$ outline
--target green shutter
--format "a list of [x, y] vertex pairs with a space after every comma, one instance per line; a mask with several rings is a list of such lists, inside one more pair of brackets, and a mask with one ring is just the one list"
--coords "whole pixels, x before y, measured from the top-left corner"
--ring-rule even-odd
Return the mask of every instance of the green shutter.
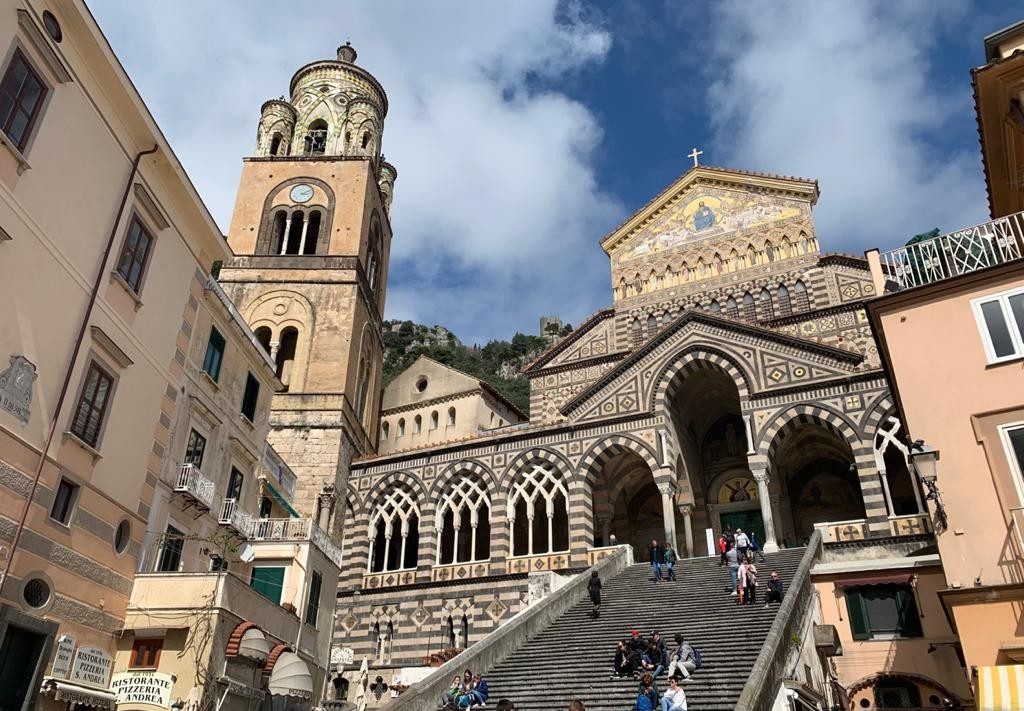
[[859, 590], [847, 588], [845, 594], [849, 619], [853, 640], [864, 640], [871, 639], [871, 635], [868, 617], [865, 603]]
[[305, 618], [306, 623], [315, 627], [317, 626], [319, 608], [322, 583], [322, 575], [317, 571], [313, 571], [311, 578]]
[[285, 573], [285, 568], [281, 567], [257, 567], [252, 569], [251, 583], [251, 587], [259, 593], [276, 604], [280, 604], [283, 588], [283, 584]]
[[897, 634], [903, 637], [918, 637], [923, 635], [919, 616], [912, 588], [908, 586], [901, 586], [896, 589], [895, 594], [899, 624]]

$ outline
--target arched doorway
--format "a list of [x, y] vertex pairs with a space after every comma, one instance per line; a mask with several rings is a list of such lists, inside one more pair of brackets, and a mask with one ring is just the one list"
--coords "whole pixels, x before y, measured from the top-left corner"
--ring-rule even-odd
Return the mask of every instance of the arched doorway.
[[783, 511], [778, 524], [782, 540], [788, 545], [798, 545], [810, 538], [816, 524], [826, 522], [861, 521], [866, 515], [857, 469], [850, 445], [846, 438], [833, 427], [813, 417], [801, 417], [784, 426], [776, 436], [777, 447], [771, 457], [770, 466], [773, 478], [781, 488], [782, 499], [788, 503], [788, 511]]

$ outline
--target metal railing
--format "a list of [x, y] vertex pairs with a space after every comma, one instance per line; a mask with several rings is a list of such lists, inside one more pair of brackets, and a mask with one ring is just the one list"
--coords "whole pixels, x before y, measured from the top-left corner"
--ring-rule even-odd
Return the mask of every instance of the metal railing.
[[251, 521], [248, 533], [249, 540], [258, 542], [291, 541], [299, 540], [312, 542], [334, 563], [340, 568], [342, 563], [342, 553], [340, 548], [331, 541], [327, 533], [322, 530], [310, 518], [280, 518], [276, 519], [262, 518], [256, 518]]
[[231, 526], [243, 536], [248, 537], [249, 535], [252, 523], [252, 516], [243, 510], [238, 504], [238, 500], [234, 498], [225, 498], [222, 503], [219, 519], [220, 524]]
[[205, 505], [207, 509], [212, 508], [214, 500], [214, 483], [202, 474], [201, 470], [193, 464], [182, 464], [174, 490], [188, 495], [197, 501]]
[[881, 253], [880, 257], [889, 279], [901, 289], [916, 287], [1019, 259], [1024, 255], [1024, 212], [1018, 212], [1001, 218]]

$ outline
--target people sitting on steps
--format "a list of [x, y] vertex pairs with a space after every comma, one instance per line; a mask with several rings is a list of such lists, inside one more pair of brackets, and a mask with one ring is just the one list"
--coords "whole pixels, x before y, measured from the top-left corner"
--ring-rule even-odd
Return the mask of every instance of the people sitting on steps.
[[661, 711], [687, 711], [686, 694], [675, 677], [670, 676], [668, 680], [668, 687], [662, 696], [661, 701]]
[[783, 584], [779, 576], [777, 571], [772, 571], [766, 587], [766, 597], [765, 608], [769, 607], [770, 603], [775, 602], [781, 603], [783, 596]]
[[675, 642], [675, 646], [669, 657], [668, 676], [672, 678], [678, 677], [682, 679], [686, 679], [697, 669], [697, 656], [693, 647], [687, 642], [681, 633], [676, 633], [674, 638]]
[[470, 669], [466, 669], [463, 675], [456, 675], [453, 679], [452, 684], [442, 698], [441, 707], [447, 711], [454, 711], [458, 709], [484, 708], [489, 694], [488, 684], [485, 678], [480, 674], [473, 675]]
[[650, 673], [646, 673], [641, 676], [640, 683], [640, 687], [635, 705], [635, 711], [656, 711], [659, 707], [659, 696], [654, 685], [654, 678]]
[[617, 643], [613, 667], [613, 679], [626, 678], [633, 676], [639, 678], [648, 673], [654, 680], [667, 670], [668, 676], [686, 681], [701, 665], [700, 653], [686, 641], [682, 633], [677, 633], [674, 638], [675, 642], [670, 654], [661, 635], [655, 630], [647, 640], [642, 639], [637, 631], [633, 630], [629, 641], [623, 640]]

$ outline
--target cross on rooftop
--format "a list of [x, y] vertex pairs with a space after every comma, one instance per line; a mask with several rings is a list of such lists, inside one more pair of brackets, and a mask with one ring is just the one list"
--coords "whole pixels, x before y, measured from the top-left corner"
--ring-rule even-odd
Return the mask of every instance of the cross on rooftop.
[[694, 167], [698, 167], [699, 163], [698, 161], [698, 157], [703, 154], [703, 151], [699, 151], [695, 146], [687, 157], [692, 158]]

